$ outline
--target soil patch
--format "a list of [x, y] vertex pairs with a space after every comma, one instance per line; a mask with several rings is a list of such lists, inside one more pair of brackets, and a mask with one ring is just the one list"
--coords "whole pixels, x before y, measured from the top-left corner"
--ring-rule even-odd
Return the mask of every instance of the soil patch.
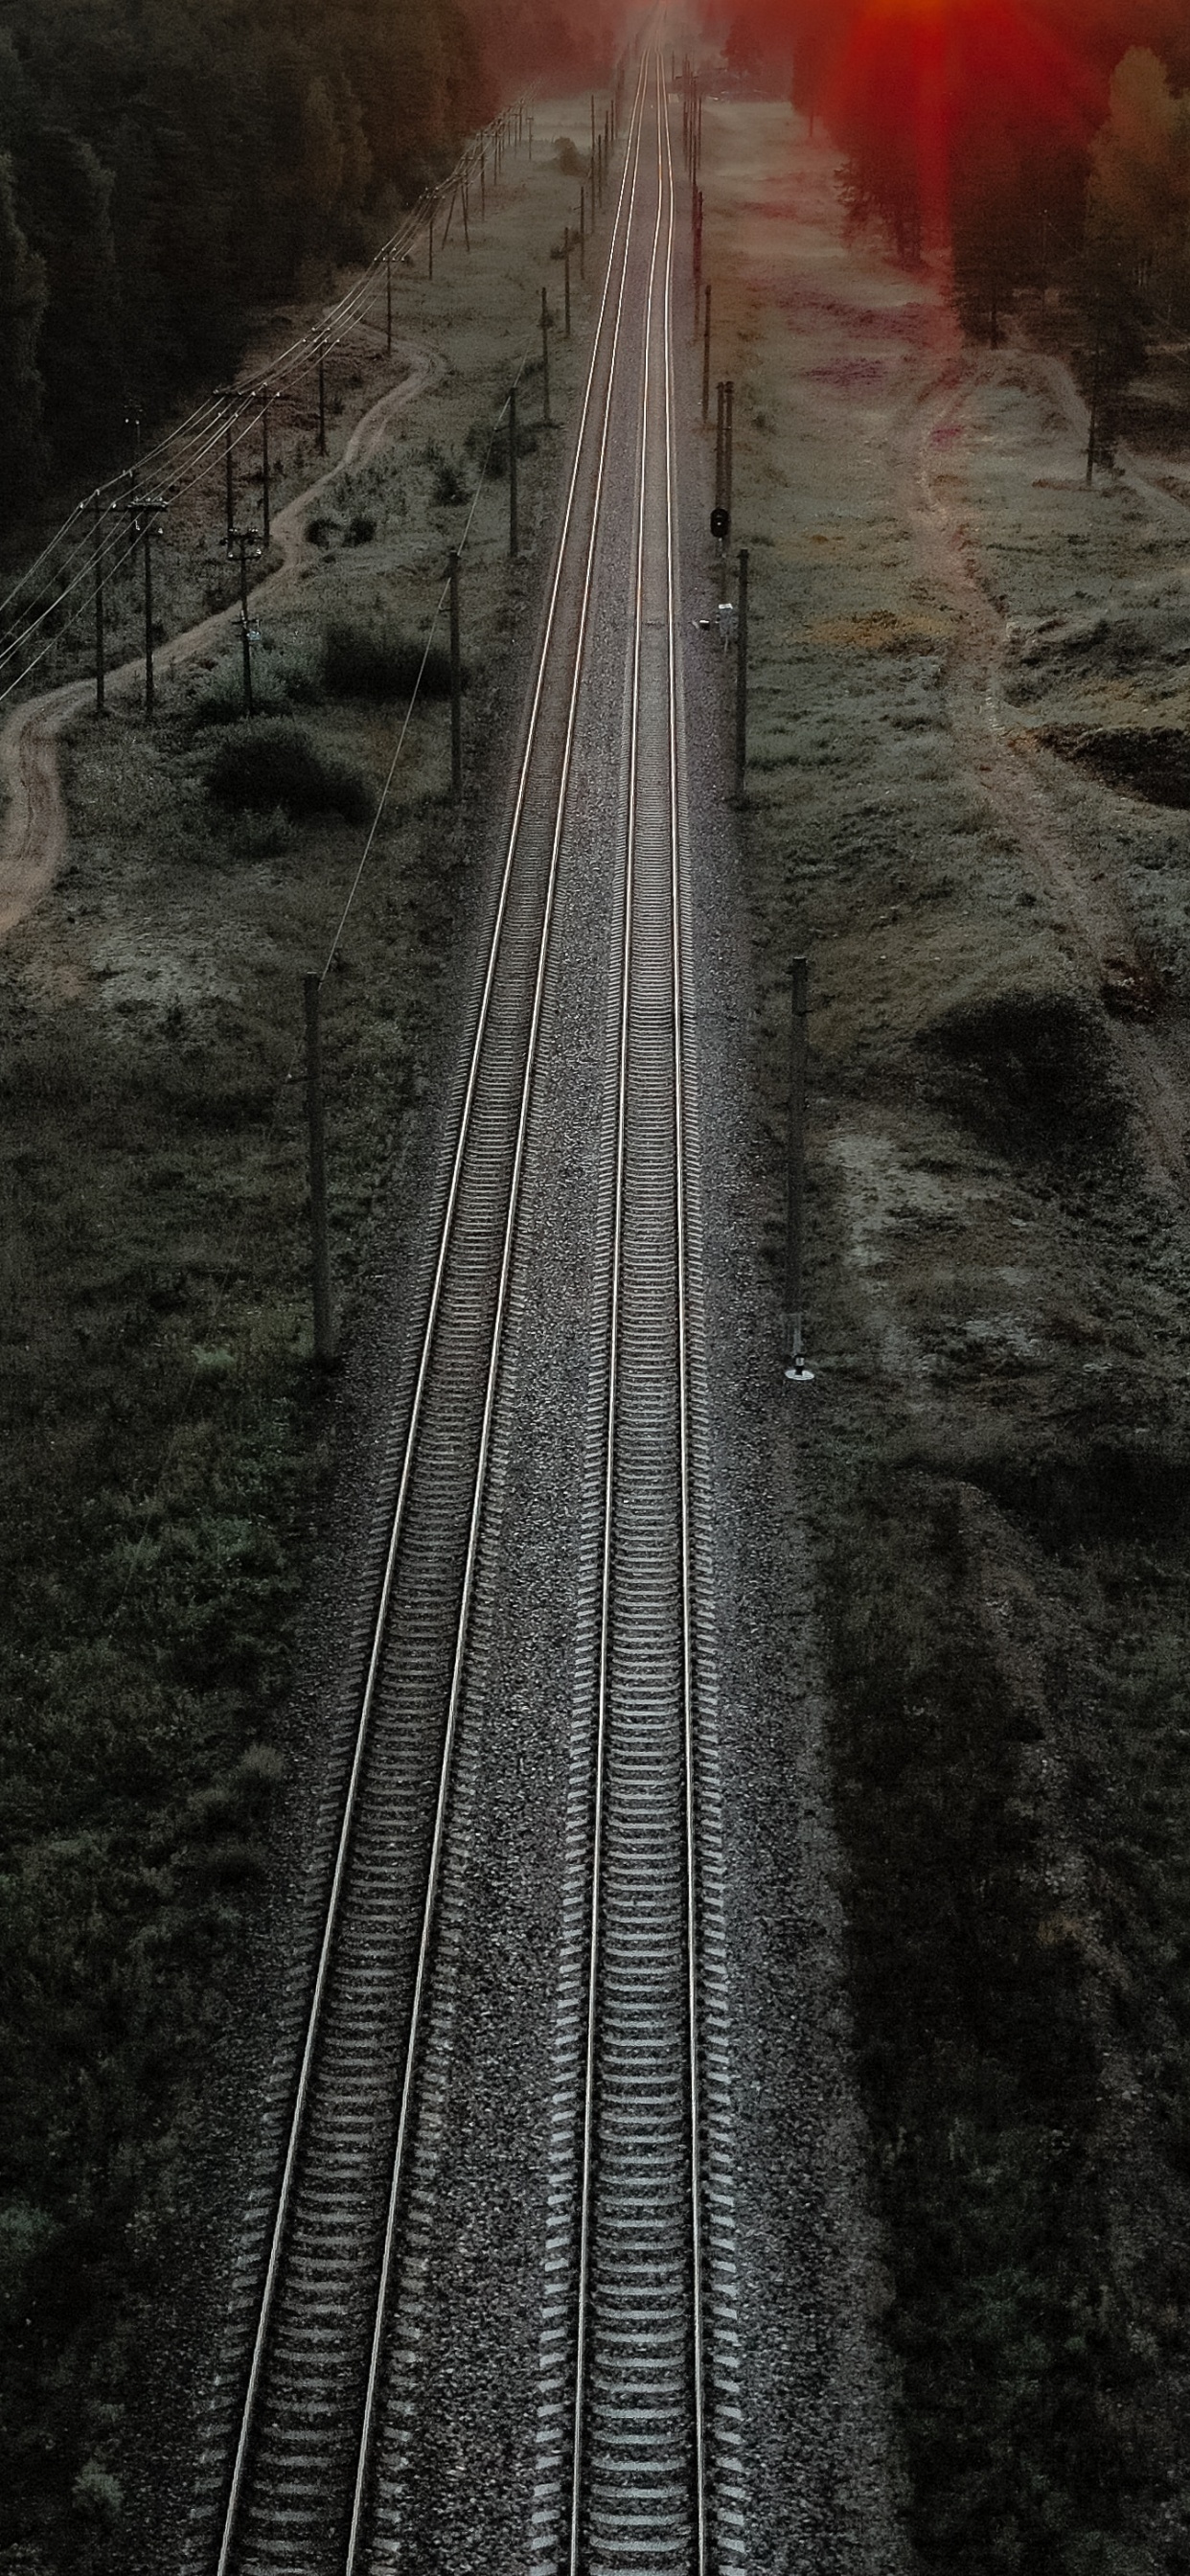
[[949, 1012], [918, 1040], [930, 1064], [934, 1094], [983, 1141], [1012, 1159], [1078, 1170], [1120, 1153], [1128, 1111], [1115, 1079], [1101, 1019], [1085, 1001], [1066, 995], [1008, 994], [975, 1009]]

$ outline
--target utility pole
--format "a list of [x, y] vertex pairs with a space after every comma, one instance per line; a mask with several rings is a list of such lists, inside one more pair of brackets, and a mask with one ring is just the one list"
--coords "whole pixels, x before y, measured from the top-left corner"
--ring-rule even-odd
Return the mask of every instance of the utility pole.
[[225, 500], [227, 539], [230, 546], [235, 515], [234, 494], [233, 423], [237, 415], [229, 410], [225, 428]]
[[580, 219], [578, 239], [579, 247], [579, 269], [580, 281], [585, 282], [586, 204], [586, 193], [585, 186], [580, 186]]
[[135, 539], [143, 541], [144, 571], [144, 612], [145, 712], [147, 721], [152, 721], [155, 712], [154, 625], [152, 569], [152, 543], [158, 516], [167, 505], [164, 496], [134, 495], [125, 505], [133, 524]]
[[708, 425], [709, 411], [711, 345], [711, 288], [708, 283], [704, 290], [704, 319], [702, 387], [702, 420], [704, 428]]
[[307, 1119], [308, 1131], [314, 1332], [314, 1355], [319, 1366], [329, 1366], [334, 1356], [331, 1295], [320, 1035], [320, 978], [315, 972], [304, 976]]
[[469, 217], [468, 210], [468, 195], [465, 177], [461, 183], [461, 210], [466, 253], [470, 255]]
[[249, 559], [258, 560], [263, 550], [261, 535], [255, 528], [232, 528], [228, 543], [229, 554], [238, 548], [240, 573], [241, 631], [244, 712], [250, 719], [254, 713], [254, 700], [251, 661], [251, 647], [254, 636], [249, 612], [247, 567]]
[[486, 149], [484, 140], [481, 135], [480, 146], [480, 164], [481, 221], [486, 220]]
[[738, 554], [738, 583], [735, 755], [735, 782], [737, 798], [744, 795], [747, 753], [748, 618], [749, 550], [743, 547]]
[[508, 463], [509, 477], [509, 558], [516, 558], [519, 548], [518, 507], [517, 398], [515, 381], [509, 395]]
[[392, 253], [390, 248], [386, 256], [386, 354], [391, 360], [393, 343], [393, 302]]
[[269, 411], [272, 398], [268, 385], [262, 389], [261, 402], [262, 455], [262, 515], [263, 541], [266, 548], [271, 541], [271, 493], [269, 427]]
[[565, 226], [564, 234], [564, 336], [568, 341], [571, 337], [571, 274], [570, 270], [571, 236], [569, 226]]
[[461, 801], [463, 785], [462, 766], [461, 693], [460, 621], [459, 614], [459, 552], [452, 548], [449, 558], [450, 677], [451, 689], [451, 743], [452, 793], [456, 802]]
[[318, 413], [319, 417], [318, 438], [318, 451], [324, 458], [327, 452], [326, 421], [325, 350], [325, 342], [320, 340], [318, 346]]
[[724, 506], [725, 423], [726, 415], [726, 384], [721, 379], [716, 386], [717, 402], [715, 485], [715, 506], [717, 510]]
[[814, 1374], [806, 1365], [803, 1352], [803, 1255], [805, 1175], [805, 1104], [806, 1082], [808, 961], [804, 956], [792, 960], [789, 1119], [787, 1150], [787, 1203], [785, 1289], [785, 1379], [795, 1383], [811, 1382]]
[[548, 311], [547, 290], [543, 285], [541, 292], [541, 327], [543, 358], [543, 426], [551, 426], [549, 366], [549, 332], [552, 327], [552, 319]]
[[95, 713], [98, 718], [105, 713], [105, 616], [102, 522], [103, 505], [98, 488], [93, 497], [93, 555], [95, 634]]
[[733, 419], [734, 387], [733, 380], [726, 380], [724, 388], [725, 398], [724, 437], [724, 481], [723, 504], [730, 514], [732, 508], [733, 490]]

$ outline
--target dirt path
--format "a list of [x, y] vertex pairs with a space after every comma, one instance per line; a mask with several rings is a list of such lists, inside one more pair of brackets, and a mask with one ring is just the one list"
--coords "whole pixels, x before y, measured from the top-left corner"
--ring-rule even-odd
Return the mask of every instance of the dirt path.
[[[1089, 867], [1057, 813], [1026, 736], [1010, 728], [1003, 686], [1005, 655], [1012, 631], [972, 568], [961, 521], [937, 487], [936, 472], [954, 437], [973, 382], [970, 366], [947, 366], [945, 380], [923, 395], [902, 444], [903, 504], [929, 584], [954, 618], [948, 706], [953, 742], [969, 773], [995, 808], [1061, 913], [1068, 954], [1109, 1007], [1113, 1049], [1141, 1121], [1153, 1177], [1181, 1186], [1186, 1182], [1190, 1054], [1186, 1031], [1174, 1022], [1160, 1029], [1146, 1024], [1148, 976], [1118, 884], [1109, 870]], [[1015, 350], [1012, 363], [1031, 368], [1080, 437], [1086, 436], [1086, 407], [1067, 371], [1054, 360]], [[1147, 499], [1177, 510], [1158, 484], [1128, 467]]]
[[[58, 740], [63, 730], [92, 699], [94, 680], [90, 677], [63, 685], [15, 708], [0, 733], [0, 785], [9, 797], [0, 838], [0, 938], [6, 937], [52, 883], [66, 850], [67, 820], [59, 775]], [[271, 533], [283, 559], [249, 594], [254, 608], [273, 603], [318, 556], [305, 531], [311, 504], [332, 486], [341, 471], [370, 460], [385, 442], [394, 418], [443, 374], [446, 361], [433, 349], [417, 343], [396, 344], [395, 355], [407, 370], [401, 381], [370, 407], [351, 433], [338, 461], [273, 516]], [[155, 658], [158, 673], [175, 670], [221, 641], [239, 625], [238, 600], [162, 644]], [[126, 695], [142, 684], [143, 662], [138, 656], [107, 674], [108, 695]]]

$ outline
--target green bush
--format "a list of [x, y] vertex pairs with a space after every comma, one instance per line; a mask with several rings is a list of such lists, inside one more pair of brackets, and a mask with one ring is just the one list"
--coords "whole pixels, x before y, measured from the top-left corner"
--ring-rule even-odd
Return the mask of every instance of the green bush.
[[372, 798], [365, 780], [347, 764], [324, 753], [299, 727], [280, 719], [264, 719], [223, 742], [207, 774], [208, 793], [237, 812], [248, 809], [270, 813], [279, 808], [295, 819], [335, 810], [350, 822], [365, 822], [372, 809]]
[[387, 625], [367, 625], [338, 620], [327, 628], [323, 660], [324, 686], [332, 696], [385, 702], [411, 696], [420, 679], [421, 693], [437, 698], [450, 694], [449, 650], [436, 643], [427, 648], [421, 638], [404, 635]]
[[[279, 644], [266, 641], [254, 651], [252, 667], [254, 705], [258, 715], [281, 714], [289, 705], [316, 703], [323, 693], [319, 655], [308, 642], [296, 640]], [[192, 710], [195, 725], [232, 723], [244, 714], [242, 654], [239, 642], [214, 668]]]

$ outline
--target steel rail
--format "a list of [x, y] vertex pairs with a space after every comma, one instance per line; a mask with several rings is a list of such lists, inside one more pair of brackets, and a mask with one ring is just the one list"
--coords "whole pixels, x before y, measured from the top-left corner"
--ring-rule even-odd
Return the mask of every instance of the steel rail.
[[613, 1554], [619, 1398], [650, 409], [659, 244], [666, 219], [662, 305], [665, 524], [666, 524], [669, 865], [674, 1062], [675, 1345], [678, 1348], [681, 1696], [696, 2576], [707, 2571], [707, 2463], [702, 2249], [701, 2075], [698, 2001], [697, 1821], [695, 1770], [691, 1439], [686, 1294], [685, 1092], [683, 1079], [671, 265], [674, 239], [674, 184], [664, 83], [657, 57], [658, 201], [650, 266], [642, 370], [594, 1746], [568, 2575], [581, 2576], [596, 2133], [600, 1947], [611, 1673]]
[[[468, 1536], [431, 1855], [401, 2090], [401, 2101], [359, 2453], [348, 2553], [343, 2576], [355, 2576], [364, 2531], [369, 2473], [383, 2360], [388, 2294], [413, 2105], [418, 2047], [439, 1886], [456, 1729], [463, 1684], [513, 1263], [558, 876], [569, 796], [628, 264], [621, 270]], [[636, 101], [628, 138], [624, 184], [633, 150], [639, 163]], [[625, 249], [630, 238], [637, 169], [634, 169], [625, 220]]]
[[[340, 1913], [420, 1427], [424, 1408], [515, 862], [518, 853], [590, 421], [619, 260], [611, 354], [600, 430], [598, 492], [601, 497], [623, 304], [633, 199], [626, 156], [553, 571], [515, 797], [420, 1349], [401, 1468], [386, 1553], [287, 2139], [215, 2573], [229, 2576], [313, 2076], [332, 1956]], [[596, 507], [588, 533], [583, 596], [583, 632], [589, 603], [599, 513]], [[576, 654], [567, 732], [567, 775], [581, 663], [581, 647]], [[435, 1832], [437, 1853], [444, 1800], [440, 1786]], [[561, 802], [555, 829], [554, 868], [561, 831]], [[368, 2403], [375, 2405], [375, 2352]], [[478, 1524], [473, 1509], [469, 1562]]]

